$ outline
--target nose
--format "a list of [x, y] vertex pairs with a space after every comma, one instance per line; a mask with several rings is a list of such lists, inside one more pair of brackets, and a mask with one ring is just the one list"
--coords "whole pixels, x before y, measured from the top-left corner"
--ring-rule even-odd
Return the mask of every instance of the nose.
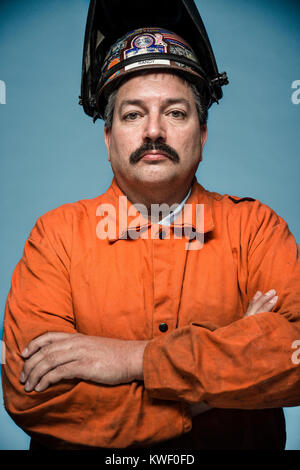
[[157, 112], [152, 112], [154, 113], [149, 113], [146, 120], [145, 121], [145, 125], [143, 134], [143, 138], [145, 141], [150, 140], [155, 141], [159, 139], [165, 141], [166, 139], [166, 129], [161, 115]]

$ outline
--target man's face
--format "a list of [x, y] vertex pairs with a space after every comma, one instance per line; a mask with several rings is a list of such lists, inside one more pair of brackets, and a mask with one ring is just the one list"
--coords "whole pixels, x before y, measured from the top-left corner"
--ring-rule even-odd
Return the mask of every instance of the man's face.
[[128, 189], [147, 187], [159, 188], [163, 185], [172, 184], [174, 189], [180, 185], [190, 184], [201, 160], [203, 146], [206, 140], [206, 127], [200, 129], [200, 125], [193, 92], [189, 85], [177, 76], [166, 73], [155, 73], [133, 77], [125, 82], [118, 90], [116, 98], [112, 129], [105, 128], [105, 140], [111, 165], [119, 186], [126, 193]]

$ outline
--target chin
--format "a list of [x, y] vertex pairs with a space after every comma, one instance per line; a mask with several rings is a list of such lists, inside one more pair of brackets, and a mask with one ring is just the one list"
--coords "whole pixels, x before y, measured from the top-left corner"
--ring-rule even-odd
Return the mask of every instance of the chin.
[[180, 174], [168, 171], [161, 171], [162, 169], [155, 166], [154, 165], [151, 169], [149, 168], [150, 171], [145, 171], [139, 172], [136, 176], [138, 181], [142, 184], [151, 184], [155, 185], [164, 184], [168, 184], [172, 182], [182, 178], [182, 175]]
[[138, 179], [139, 183], [145, 185], [150, 186], [158, 186], [170, 184], [176, 181], [176, 177], [175, 179], [174, 176], [168, 175], [157, 175], [153, 176], [145, 176], [141, 177]]

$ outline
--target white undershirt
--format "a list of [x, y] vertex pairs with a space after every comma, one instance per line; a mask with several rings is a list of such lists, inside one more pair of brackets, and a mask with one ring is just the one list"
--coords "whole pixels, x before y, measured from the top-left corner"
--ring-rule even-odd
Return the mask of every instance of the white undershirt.
[[162, 219], [159, 223], [159, 225], [170, 226], [173, 222], [175, 218], [179, 215], [182, 210], [185, 203], [191, 193], [191, 187], [188, 193], [181, 203], [177, 206], [178, 207], [167, 216]]

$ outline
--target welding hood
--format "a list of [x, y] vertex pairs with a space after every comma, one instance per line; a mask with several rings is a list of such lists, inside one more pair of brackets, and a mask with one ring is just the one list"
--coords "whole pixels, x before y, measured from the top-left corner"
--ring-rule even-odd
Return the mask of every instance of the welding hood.
[[103, 118], [103, 110], [99, 109], [96, 95], [103, 72], [103, 64], [109, 50], [116, 41], [125, 34], [135, 29], [151, 27], [163, 28], [179, 35], [189, 43], [196, 55], [207, 84], [209, 99], [208, 107], [215, 102], [219, 102], [223, 95], [222, 86], [228, 84], [227, 72], [219, 73], [214, 55], [204, 24], [193, 0], [153, 0], [149, 2], [142, 2], [138, 0], [90, 0], [85, 33], [83, 52], [81, 86], [81, 95], [78, 100], [87, 115], [93, 117], [94, 121], [98, 118]]

